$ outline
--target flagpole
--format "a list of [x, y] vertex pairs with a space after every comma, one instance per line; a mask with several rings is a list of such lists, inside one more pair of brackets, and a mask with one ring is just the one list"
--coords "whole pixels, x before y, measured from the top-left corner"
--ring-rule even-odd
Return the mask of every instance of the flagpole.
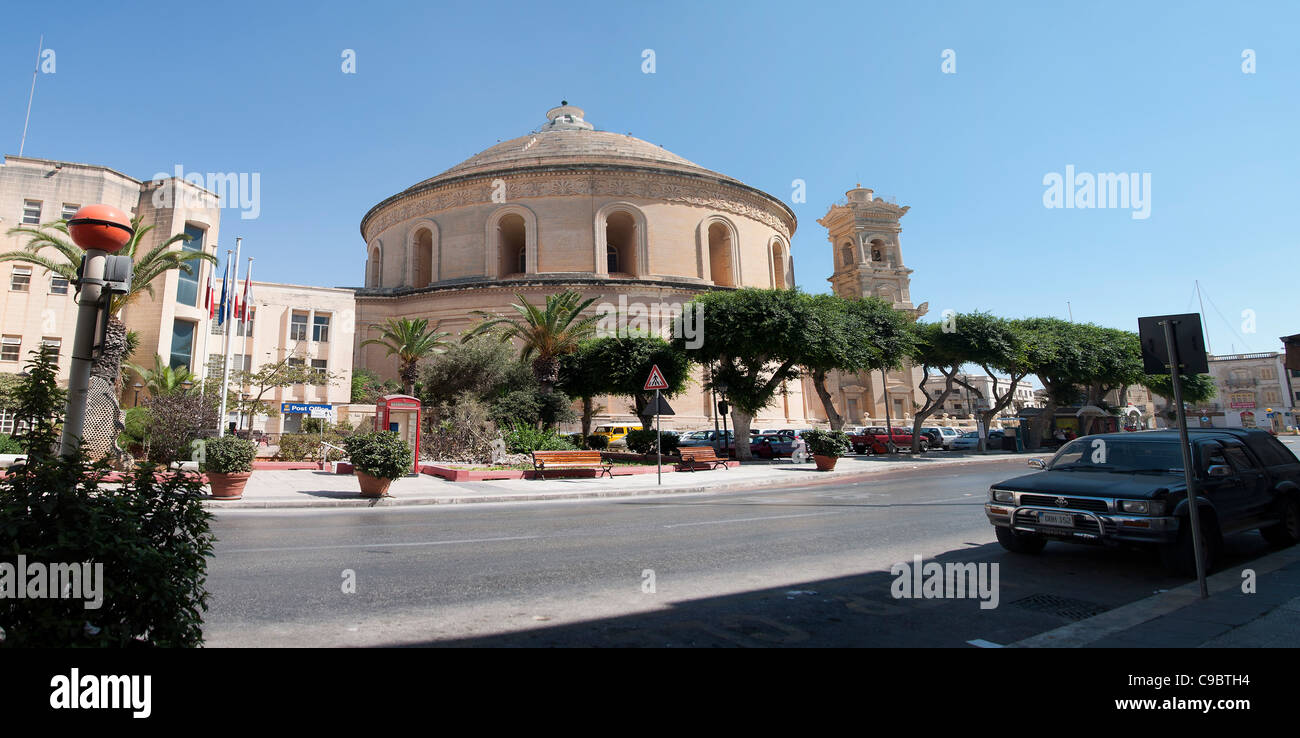
[[[222, 309], [225, 313], [225, 343], [219, 417], [219, 437], [224, 436], [226, 423], [228, 387], [231, 355], [231, 328], [233, 324], [233, 310], [227, 310], [233, 303], [233, 299], [238, 282], [238, 265], [242, 238], [237, 237], [234, 260], [234, 276], [229, 293], [229, 298], [223, 301]], [[228, 261], [227, 272], [230, 272], [230, 262]]]
[[[248, 265], [246, 272], [246, 282], [242, 307], [241, 330], [243, 334], [241, 346], [245, 360], [248, 364], [248, 371], [252, 371], [252, 363], [249, 352], [248, 333], [248, 326], [251, 320], [249, 300], [249, 290], [251, 290], [251, 267], [254, 257], [247, 257]], [[254, 418], [250, 411], [248, 422], [248, 428], [251, 438], [252, 424]]]
[[[206, 327], [203, 332], [201, 353], [200, 391], [201, 401], [205, 396], [209, 361], [207, 353], [207, 345], [209, 338], [211, 323], [211, 304], [212, 300], [211, 289], [211, 272], [214, 267], [208, 266], [208, 278], [204, 283], [204, 306], [209, 315], [204, 323]], [[199, 261], [201, 270], [204, 262]]]
[[33, 76], [22, 136], [20, 142], [19, 157], [23, 156], [23, 152], [25, 147], [25, 140], [27, 133], [35, 86], [39, 72], [42, 52], [43, 52], [43, 34], [41, 34], [38, 44], [38, 54], [36, 60], [36, 64], [33, 71]]

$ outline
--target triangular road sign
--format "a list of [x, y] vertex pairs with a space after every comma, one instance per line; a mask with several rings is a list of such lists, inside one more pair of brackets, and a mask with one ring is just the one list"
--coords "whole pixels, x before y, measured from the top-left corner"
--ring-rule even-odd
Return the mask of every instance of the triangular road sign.
[[653, 365], [652, 370], [645, 384], [644, 390], [667, 390], [669, 386], [657, 365]]

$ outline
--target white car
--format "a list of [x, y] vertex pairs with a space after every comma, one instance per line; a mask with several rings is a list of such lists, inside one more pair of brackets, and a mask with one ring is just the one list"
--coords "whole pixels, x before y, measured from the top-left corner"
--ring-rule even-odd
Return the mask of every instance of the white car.
[[939, 435], [939, 439], [943, 449], [947, 450], [951, 449], [953, 444], [963, 434], [952, 427], [936, 426], [922, 428], [926, 432], [936, 431]]

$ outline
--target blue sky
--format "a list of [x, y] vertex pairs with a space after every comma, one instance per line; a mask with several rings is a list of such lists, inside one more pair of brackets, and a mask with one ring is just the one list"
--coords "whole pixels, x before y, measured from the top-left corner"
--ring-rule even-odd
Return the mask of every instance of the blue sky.
[[[1067, 317], [1067, 300], [1076, 319], [1135, 330], [1137, 316], [1194, 310], [1193, 282], [1201, 280], [1214, 352], [1275, 350], [1280, 335], [1300, 332], [1297, 314], [1297, 163], [1300, 144], [1300, 10], [1289, 4], [1090, 3], [1038, 9], [1027, 3], [348, 3], [94, 4], [46, 2], [9, 7], [0, 62], [0, 142], [5, 153], [17, 153], [39, 34], [56, 54], [56, 72], [38, 78], [26, 155], [103, 164], [140, 178], [171, 170], [260, 173], [261, 214], [251, 221], [223, 212], [222, 246], [241, 235], [262, 279], [334, 286], [359, 285], [365, 260], [358, 222], [372, 204], [493, 144], [536, 128], [561, 97], [584, 108], [597, 128], [633, 134], [787, 200], [800, 220], [792, 243], [797, 281], [806, 291], [827, 291], [831, 248], [816, 220], [857, 181], [910, 207], [901, 239], [915, 302], [929, 302], [934, 320], [943, 309]], [[1150, 217], [1135, 220], [1130, 209], [1047, 209], [1044, 177], [1071, 164], [1077, 172], [1150, 174]], [[342, 74], [342, 50], [356, 50], [357, 74]], [[807, 202], [789, 203], [795, 178], [807, 182]], [[655, 50], [656, 73], [642, 73], [644, 49]], [[955, 51], [956, 73], [942, 73], [944, 49]], [[1245, 49], [1254, 50], [1255, 74], [1242, 73]], [[1242, 316], [1254, 310], [1254, 333]]]

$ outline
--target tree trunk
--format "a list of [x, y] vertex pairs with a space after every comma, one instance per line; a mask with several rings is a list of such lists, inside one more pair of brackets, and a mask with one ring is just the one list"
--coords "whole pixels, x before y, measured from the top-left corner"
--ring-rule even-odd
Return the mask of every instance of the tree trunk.
[[120, 378], [121, 368], [127, 347], [127, 330], [125, 324], [115, 316], [110, 318], [100, 354], [92, 361], [91, 376], [99, 377], [116, 386], [120, 385]]
[[588, 436], [591, 435], [591, 426], [595, 409], [594, 397], [582, 397], [582, 406], [581, 427], [584, 444]]
[[[93, 358], [91, 367], [92, 389], [101, 387], [103, 391], [94, 391], [87, 397], [87, 417], [108, 417], [112, 419], [112, 427], [101, 432], [92, 427], [87, 428], [84, 439], [91, 457], [95, 459], [108, 457], [115, 468], [125, 470], [133, 464], [133, 457], [117, 445], [117, 437], [125, 428], [125, 420], [117, 393], [121, 383], [121, 367], [127, 348], [127, 330], [125, 325], [117, 316], [110, 316], [99, 356]], [[91, 438], [96, 433], [104, 437]]]
[[399, 373], [404, 389], [404, 394], [409, 395], [413, 395], [414, 391], [414, 384], [418, 376], [418, 362], [414, 361], [408, 361], [403, 363]]
[[827, 371], [819, 369], [812, 371], [813, 382], [815, 390], [822, 403], [827, 415], [831, 430], [836, 431], [842, 430], [845, 420], [835, 409], [832, 398], [826, 387], [826, 381]]
[[733, 407], [731, 414], [733, 422], [733, 437], [735, 445], [736, 460], [745, 461], [751, 460], [752, 456], [748, 440], [750, 436], [750, 428], [752, 424], [752, 416]]

